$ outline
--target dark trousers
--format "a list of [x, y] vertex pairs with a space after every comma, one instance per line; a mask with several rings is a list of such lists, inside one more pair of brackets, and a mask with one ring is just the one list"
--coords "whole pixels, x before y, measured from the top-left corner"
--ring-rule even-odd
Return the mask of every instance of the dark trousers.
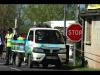
[[0, 45], [0, 56], [2, 56], [3, 50], [3, 45]]
[[7, 47], [6, 50], [6, 64], [10, 64], [9, 63], [11, 59], [11, 55], [12, 51], [11, 52], [11, 47]]

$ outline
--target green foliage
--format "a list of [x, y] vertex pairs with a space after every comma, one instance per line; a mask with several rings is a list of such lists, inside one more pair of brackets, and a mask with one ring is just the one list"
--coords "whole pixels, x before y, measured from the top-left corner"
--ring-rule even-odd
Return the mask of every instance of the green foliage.
[[[31, 5], [26, 5], [23, 9], [23, 14], [21, 18], [21, 20], [25, 21], [24, 22], [24, 26], [26, 27], [30, 27], [32, 24], [33, 26], [35, 21], [36, 23], [37, 24], [42, 23], [47, 21], [58, 20], [63, 20], [64, 18], [64, 4], [29, 4]], [[66, 19], [69, 20], [67, 19], [71, 20], [74, 20], [75, 18], [75, 16], [76, 12], [75, 14], [76, 8], [76, 4], [67, 4], [66, 13]], [[26, 29], [27, 31], [27, 28]]]
[[81, 42], [82, 41], [76, 43], [77, 50], [78, 49], [82, 48], [81, 47]]
[[[29, 5], [24, 9], [25, 15], [23, 15], [24, 20], [25, 19], [29, 19], [34, 22], [34, 21], [39, 22], [43, 22], [53, 20], [63, 20], [64, 18], [64, 4], [33, 4]], [[75, 6], [74, 8], [75, 5], [74, 4], [70, 5], [72, 4], [68, 5], [67, 9], [68, 8], [66, 11], [67, 11], [66, 16], [66, 18], [71, 20], [75, 19]]]
[[0, 7], [0, 29], [7, 29], [9, 27], [14, 27], [14, 19], [16, 15], [16, 5], [12, 4], [8, 5], [10, 4], [1, 4]]
[[20, 33], [22, 33], [27, 34], [29, 30], [30, 27], [31, 29], [32, 25], [20, 25], [19, 32]]
[[[8, 29], [6, 28], [11, 27], [13, 28], [15, 24], [15, 18], [18, 17], [18, 19], [18, 23], [17, 23], [20, 30], [23, 30], [23, 32], [28, 31], [26, 30], [30, 28], [28, 27], [30, 27], [34, 24], [34, 20], [36, 23], [42, 23], [47, 21], [56, 20], [63, 20], [64, 18], [64, 4], [33, 4], [25, 5], [27, 4], [23, 5], [19, 4], [20, 5], [16, 4], [17, 5], [13, 4], [0, 4], [0, 29]], [[75, 4], [66, 4], [68, 5], [67, 8], [66, 18], [71, 20], [75, 19], [75, 11], [76, 9]], [[19, 9], [18, 8], [18, 7], [22, 9], [21, 10]], [[19, 17], [17, 16], [21, 16]], [[22, 13], [19, 13], [20, 12]]]
[[[57, 4], [59, 5], [55, 4], [34, 4], [27, 6], [27, 7], [24, 11], [26, 16], [24, 16], [24, 18], [28, 18], [32, 21], [40, 22], [44, 22], [50, 20], [62, 20], [63, 18], [63, 10], [64, 12], [63, 8], [64, 8], [62, 4]], [[59, 15], [59, 16], [58, 17], [58, 15]]]

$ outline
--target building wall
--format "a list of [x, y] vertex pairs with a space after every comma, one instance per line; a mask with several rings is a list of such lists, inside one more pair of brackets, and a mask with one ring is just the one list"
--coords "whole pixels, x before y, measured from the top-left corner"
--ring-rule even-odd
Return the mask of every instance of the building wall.
[[[86, 38], [87, 34], [86, 36], [86, 30], [85, 31], [85, 37], [84, 48], [85, 54], [85, 58], [88, 62], [88, 66], [92, 68], [100, 68], [100, 20], [99, 22], [100, 18], [99, 17], [99, 20], [95, 21], [97, 20], [93, 21], [92, 20], [91, 34], [91, 45], [87, 45], [86, 42]], [[85, 21], [85, 29], [86, 29], [87, 21]], [[95, 19], [96, 19], [96, 18], [95, 17]], [[98, 19], [98, 18], [97, 17], [97, 19]]]

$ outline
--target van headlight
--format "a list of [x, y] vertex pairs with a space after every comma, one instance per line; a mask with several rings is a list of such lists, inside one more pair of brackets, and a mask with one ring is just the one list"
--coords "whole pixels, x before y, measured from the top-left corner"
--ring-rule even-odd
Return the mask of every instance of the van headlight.
[[35, 48], [34, 47], [33, 52], [40, 53], [44, 53], [43, 49], [41, 48]]
[[58, 52], [60, 54], [65, 54], [66, 53], [66, 49], [65, 48], [61, 48]]

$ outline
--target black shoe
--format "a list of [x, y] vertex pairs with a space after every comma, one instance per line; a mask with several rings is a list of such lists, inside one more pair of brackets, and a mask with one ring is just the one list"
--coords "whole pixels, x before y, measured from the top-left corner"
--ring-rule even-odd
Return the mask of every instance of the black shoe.
[[13, 65], [13, 63], [8, 64], [11, 65]]
[[5, 63], [4, 65], [10, 65], [6, 63]]

